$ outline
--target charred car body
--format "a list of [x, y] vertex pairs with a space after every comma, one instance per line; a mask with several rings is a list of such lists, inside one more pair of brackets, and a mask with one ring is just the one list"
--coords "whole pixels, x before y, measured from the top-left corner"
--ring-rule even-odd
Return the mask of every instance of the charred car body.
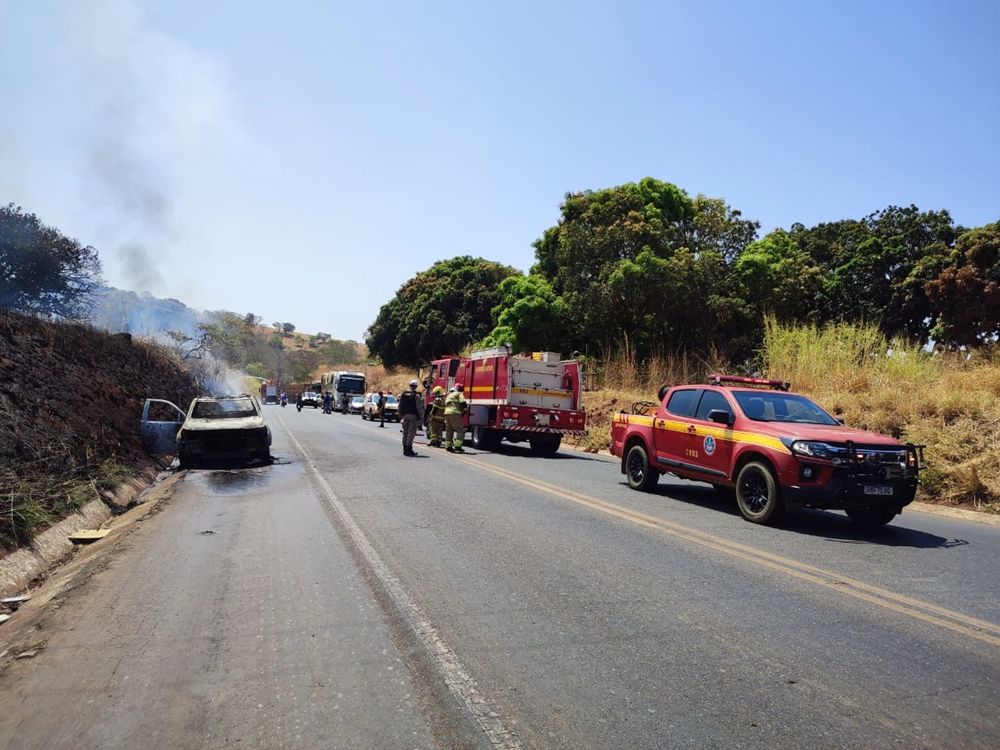
[[849, 428], [804, 396], [789, 392], [789, 384], [778, 381], [712, 374], [706, 384], [661, 388], [659, 404], [634, 404], [633, 413], [617, 413], [612, 420], [612, 453], [622, 459], [621, 469], [633, 489], [650, 490], [661, 474], [669, 472], [683, 478], [711, 483], [719, 490], [735, 493], [739, 509], [747, 520], [763, 524], [777, 519], [784, 510], [805, 507], [845, 510], [854, 522], [869, 527], [886, 524], [914, 499], [922, 462], [922, 446], [904, 444], [888, 436]]
[[143, 447], [154, 455], [175, 454], [182, 468], [190, 468], [210, 463], [270, 463], [271, 433], [265, 422], [257, 399], [247, 393], [238, 396], [206, 397], [193, 399], [186, 414], [170, 401], [149, 399], [145, 402], [140, 430]]

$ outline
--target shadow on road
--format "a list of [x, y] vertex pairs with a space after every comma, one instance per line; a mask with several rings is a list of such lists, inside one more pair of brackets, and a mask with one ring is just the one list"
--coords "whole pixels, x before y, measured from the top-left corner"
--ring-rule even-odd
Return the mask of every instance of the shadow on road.
[[822, 537], [830, 540], [851, 544], [876, 544], [885, 546], [908, 547], [928, 549], [935, 548], [944, 549], [969, 545], [968, 540], [958, 539], [950, 539], [926, 532], [906, 527], [906, 515], [898, 516], [888, 525], [869, 531], [859, 530], [845, 515], [829, 511], [806, 509], [797, 513], [789, 514], [781, 526], [795, 532]]
[[471, 448], [475, 453], [493, 453], [506, 456], [547, 460], [547, 461], [560, 460], [595, 461], [595, 458], [579, 451], [562, 449], [554, 455], [545, 457], [533, 455], [527, 442], [514, 444], [503, 442], [496, 449], [487, 451], [473, 447], [471, 441], [466, 443], [467, 449]]
[[[805, 509], [785, 515], [778, 528], [797, 533], [820, 537], [836, 542], [931, 549], [943, 549], [968, 545], [969, 541], [961, 539], [950, 539], [930, 533], [906, 527], [906, 515], [898, 516], [889, 525], [873, 530], [863, 530], [854, 525], [847, 516], [839, 512], [811, 509]], [[656, 494], [668, 499], [735, 516], [740, 515], [734, 497], [719, 494], [710, 486], [695, 485], [687, 486], [665, 485], [657, 488]]]

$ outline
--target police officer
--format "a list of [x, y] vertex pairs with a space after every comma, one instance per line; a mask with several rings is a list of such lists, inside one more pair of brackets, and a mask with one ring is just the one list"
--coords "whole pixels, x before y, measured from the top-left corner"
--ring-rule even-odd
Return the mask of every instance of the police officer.
[[385, 414], [387, 401], [387, 397], [382, 390], [379, 390], [377, 396], [376, 404], [377, 412], [380, 422], [379, 427], [384, 429]]
[[457, 383], [445, 399], [445, 445], [448, 452], [464, 453], [463, 445], [465, 429], [463, 423], [463, 416], [468, 407], [464, 394], [464, 387], [462, 383]]
[[423, 404], [417, 389], [420, 382], [414, 379], [410, 381], [408, 390], [398, 396], [398, 409], [401, 419], [403, 435], [403, 456], [414, 456], [418, 455], [413, 451], [413, 441], [423, 416]]
[[429, 445], [433, 447], [441, 447], [442, 443], [442, 437], [445, 427], [446, 422], [445, 417], [445, 404], [444, 389], [440, 386], [435, 386], [432, 391], [433, 399], [429, 409], [429, 422], [428, 426], [429, 436]]

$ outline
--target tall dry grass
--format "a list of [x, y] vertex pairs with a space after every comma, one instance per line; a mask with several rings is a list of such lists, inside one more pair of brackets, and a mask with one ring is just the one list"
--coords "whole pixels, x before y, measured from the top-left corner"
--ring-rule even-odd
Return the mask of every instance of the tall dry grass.
[[807, 394], [851, 425], [890, 434], [902, 440], [926, 445], [927, 471], [922, 475], [921, 498], [1000, 511], [1000, 356], [992, 349], [953, 353], [930, 352], [907, 341], [887, 339], [875, 326], [843, 324], [825, 326], [783, 326], [770, 319], [766, 324], [762, 363], [768, 376], [790, 381], [794, 389]]

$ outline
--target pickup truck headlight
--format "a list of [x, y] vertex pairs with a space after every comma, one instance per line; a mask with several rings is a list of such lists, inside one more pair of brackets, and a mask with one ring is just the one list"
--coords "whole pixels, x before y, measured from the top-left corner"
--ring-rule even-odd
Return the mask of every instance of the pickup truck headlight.
[[805, 441], [798, 440], [791, 443], [790, 450], [794, 453], [815, 458], [826, 459], [833, 459], [834, 451], [831, 446], [823, 442]]

